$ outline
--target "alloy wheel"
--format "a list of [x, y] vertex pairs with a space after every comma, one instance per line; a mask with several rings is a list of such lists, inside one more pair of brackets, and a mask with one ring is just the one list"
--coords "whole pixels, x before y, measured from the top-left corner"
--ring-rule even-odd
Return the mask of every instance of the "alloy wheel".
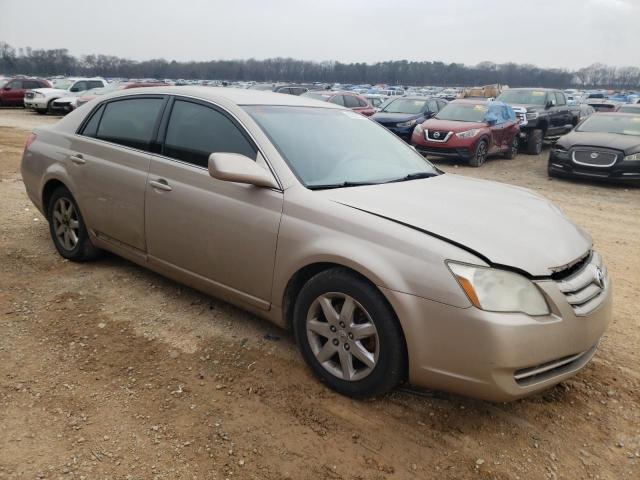
[[80, 224], [77, 211], [73, 203], [67, 198], [61, 197], [56, 202], [53, 209], [53, 222], [54, 232], [59, 245], [68, 251], [74, 250], [79, 241], [80, 229]]
[[377, 329], [371, 317], [361, 304], [348, 295], [341, 293], [326, 293], [316, 298], [309, 308], [306, 320], [306, 334], [313, 354], [322, 367], [336, 377], [346, 381], [356, 381], [367, 377], [375, 368], [378, 360], [380, 347]]
[[476, 153], [477, 161], [477, 165], [482, 165], [484, 162], [486, 158], [487, 152], [487, 147], [485, 142], [483, 141], [478, 145]]

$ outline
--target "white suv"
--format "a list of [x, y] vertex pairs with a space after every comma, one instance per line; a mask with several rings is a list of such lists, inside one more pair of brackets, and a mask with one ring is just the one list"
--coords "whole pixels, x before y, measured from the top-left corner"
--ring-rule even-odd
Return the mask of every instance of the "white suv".
[[30, 108], [41, 114], [47, 113], [51, 113], [53, 108], [53, 101], [62, 97], [76, 96], [89, 89], [106, 87], [108, 83], [105, 79], [97, 77], [92, 78], [71, 78], [65, 79], [57, 83], [55, 88], [42, 88], [26, 91], [24, 99], [24, 104], [26, 108]]

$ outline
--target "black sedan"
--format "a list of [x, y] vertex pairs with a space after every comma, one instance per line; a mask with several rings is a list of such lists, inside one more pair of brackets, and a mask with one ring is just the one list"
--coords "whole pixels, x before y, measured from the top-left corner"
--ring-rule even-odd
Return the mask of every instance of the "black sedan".
[[439, 110], [445, 106], [447, 102], [443, 100], [430, 97], [414, 96], [396, 98], [383, 105], [380, 111], [374, 114], [371, 118], [379, 123], [406, 141], [410, 143], [411, 136], [416, 125], [421, 123], [435, 115]]
[[570, 133], [561, 137], [550, 151], [548, 166], [548, 172], [550, 176], [569, 176], [594, 179], [605, 179], [618, 181], [633, 182], [640, 185], [640, 116], [626, 113], [596, 113], [584, 120]]

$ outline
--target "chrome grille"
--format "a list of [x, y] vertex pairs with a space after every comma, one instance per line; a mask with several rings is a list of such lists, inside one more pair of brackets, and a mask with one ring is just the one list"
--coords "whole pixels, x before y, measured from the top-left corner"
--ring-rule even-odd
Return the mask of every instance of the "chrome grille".
[[425, 136], [427, 140], [435, 142], [446, 142], [450, 138], [453, 133], [448, 131], [430, 130], [425, 130]]
[[581, 149], [577, 149], [572, 152], [574, 162], [581, 165], [601, 167], [610, 167], [615, 163], [618, 155], [616, 153], [609, 151]]
[[525, 125], [529, 122], [527, 122], [526, 113], [526, 108], [520, 107], [512, 107], [517, 119], [519, 124], [521, 125]]
[[576, 315], [581, 316], [587, 315], [600, 305], [603, 299], [602, 294], [607, 287], [608, 279], [607, 270], [602, 261], [602, 257], [596, 252], [593, 252], [589, 261], [582, 268], [563, 279], [556, 282], [559, 289], [565, 296], [566, 300], [572, 307]]

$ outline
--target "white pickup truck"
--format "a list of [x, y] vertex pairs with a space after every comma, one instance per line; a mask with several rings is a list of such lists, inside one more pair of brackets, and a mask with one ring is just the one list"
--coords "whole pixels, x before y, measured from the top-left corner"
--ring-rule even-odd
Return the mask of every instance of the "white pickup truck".
[[87, 90], [98, 88], [105, 87], [109, 84], [105, 79], [98, 77], [92, 78], [68, 78], [57, 82], [53, 88], [40, 88], [27, 91], [24, 98], [24, 107], [32, 109], [41, 114], [49, 113], [53, 113], [53, 104], [54, 100], [64, 97], [75, 97]]

